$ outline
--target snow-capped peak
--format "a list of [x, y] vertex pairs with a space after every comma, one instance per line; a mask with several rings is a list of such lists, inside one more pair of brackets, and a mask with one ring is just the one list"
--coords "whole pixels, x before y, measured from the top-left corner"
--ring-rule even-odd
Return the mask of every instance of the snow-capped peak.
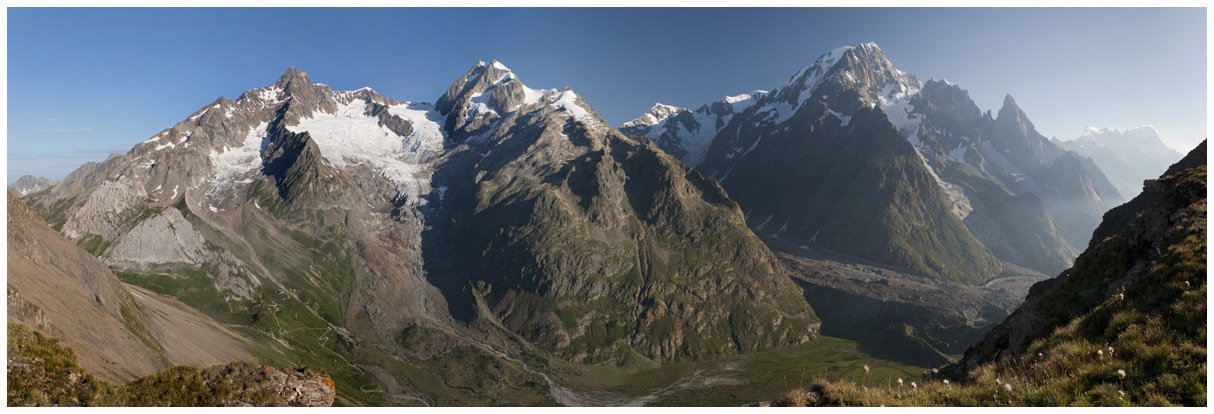
[[645, 125], [655, 125], [662, 122], [667, 118], [688, 109], [680, 107], [659, 103], [655, 103], [649, 111], [637, 118], [622, 125], [623, 128]]
[[[488, 63], [480, 61], [469, 70], [465, 76], [457, 80], [435, 106], [444, 114], [457, 108], [459, 104], [465, 105], [465, 122], [471, 122], [478, 119], [514, 112], [525, 106], [538, 104], [545, 95], [558, 91], [554, 89], [532, 89], [523, 84], [517, 75], [506, 66], [495, 59]], [[494, 93], [500, 88], [505, 88], [499, 93]]]
[[572, 90], [567, 88], [555, 94], [546, 94], [548, 105], [559, 110], [569, 113], [576, 119], [583, 121], [590, 121], [589, 112], [578, 102], [582, 99]]
[[309, 85], [311, 84], [307, 74], [294, 67], [290, 67], [286, 71], [278, 80], [275, 85], [277, 87], [281, 89], [287, 87], [293, 83], [299, 83]]
[[[723, 112], [734, 113], [739, 113], [754, 105], [758, 99], [770, 93], [765, 90], [755, 90], [749, 93], [746, 93], [725, 97], [719, 102], [728, 106], [728, 109]], [[714, 111], [713, 105], [707, 105], [706, 108], [702, 108], [696, 111], [701, 112], [706, 110], [710, 112], [722, 112], [718, 110]]]
[[1109, 137], [1124, 137], [1130, 140], [1157, 140], [1161, 138], [1157, 129], [1151, 125], [1144, 125], [1139, 127], [1128, 129], [1124, 131], [1114, 128], [1101, 128], [1089, 126], [1083, 132], [1079, 138], [1099, 139]]
[[789, 82], [792, 83], [801, 78], [801, 85], [811, 88], [817, 84], [817, 81], [821, 80], [822, 76], [842, 58], [846, 52], [856, 48], [852, 46], [841, 46], [821, 55], [817, 58], [813, 65], [802, 69], [797, 72], [790, 78]]

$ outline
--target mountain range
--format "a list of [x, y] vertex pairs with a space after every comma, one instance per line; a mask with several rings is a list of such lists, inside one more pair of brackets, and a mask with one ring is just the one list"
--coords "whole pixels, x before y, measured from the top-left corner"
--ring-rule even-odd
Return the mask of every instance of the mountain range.
[[[119, 156], [82, 166], [54, 187], [27, 200], [53, 228], [107, 264], [121, 280], [178, 299], [280, 353], [337, 370], [339, 401], [366, 401], [357, 389], [372, 377], [383, 390], [401, 388], [408, 369], [382, 362], [390, 356], [415, 353], [414, 358], [439, 363], [456, 347], [513, 359], [498, 349], [515, 340], [526, 345], [507, 352], [538, 352], [572, 362], [639, 364], [736, 354], [805, 343], [816, 335], [819, 320], [769, 249], [747, 228], [741, 211], [720, 186], [659, 149], [651, 140], [626, 137], [609, 126], [573, 90], [531, 90], [500, 62], [474, 64], [434, 105], [397, 101], [370, 90], [333, 91], [291, 68], [275, 84], [245, 92], [237, 100], [218, 99]], [[506, 370], [533, 377], [532, 368], [510, 364]], [[425, 336], [426, 350], [415, 350], [417, 334]]]
[[821, 248], [943, 279], [983, 283], [1019, 266], [1048, 275], [1068, 266], [1104, 212], [1121, 201], [1121, 196], [1092, 160], [1063, 149], [1039, 134], [1010, 95], [996, 115], [981, 112], [963, 89], [946, 81], [923, 81], [896, 68], [875, 43], [833, 49], [793, 75], [787, 84], [771, 90], [729, 97], [693, 111], [659, 104], [637, 119], [621, 126], [622, 133], [652, 137], [660, 146], [720, 183], [747, 213], [748, 223], [759, 235], [797, 240], [808, 247]]
[[1067, 141], [1051, 140], [1058, 146], [1091, 158], [1107, 175], [1119, 193], [1126, 197], [1131, 197], [1139, 193], [1144, 181], [1155, 178], [1168, 168], [1170, 164], [1182, 158], [1182, 154], [1167, 147], [1161, 139], [1157, 130], [1149, 125], [1122, 131], [1115, 129], [1089, 127], [1077, 138]]
[[[737, 95], [691, 110], [660, 104], [635, 120], [614, 129], [573, 89], [532, 89], [500, 61], [476, 62], [431, 104], [387, 98], [370, 88], [337, 92], [291, 67], [276, 82], [229, 99], [220, 97], [122, 154], [82, 166], [46, 190], [30, 179], [15, 188], [27, 196], [9, 201], [9, 316], [47, 335], [59, 337], [81, 353], [80, 365], [112, 380], [128, 380], [178, 363], [209, 364], [228, 358], [320, 367], [336, 382], [336, 403], [355, 405], [573, 405], [646, 403], [681, 390], [712, 386], [697, 370], [679, 376], [638, 374], [812, 346], [827, 324], [879, 327], [878, 343], [908, 344], [933, 364], [959, 352], [1014, 308], [1032, 283], [1069, 267], [1105, 212], [1122, 199], [1096, 162], [1043, 137], [1009, 95], [996, 115], [981, 112], [962, 88], [944, 81], [923, 81], [894, 67], [875, 43], [832, 49], [780, 87]], [[876, 321], [901, 311], [906, 319]]]

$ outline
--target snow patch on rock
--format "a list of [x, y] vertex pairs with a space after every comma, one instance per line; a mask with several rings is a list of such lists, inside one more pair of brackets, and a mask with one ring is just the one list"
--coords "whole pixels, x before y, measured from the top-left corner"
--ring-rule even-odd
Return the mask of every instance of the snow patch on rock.
[[240, 147], [233, 148], [223, 147], [223, 152], [219, 152], [212, 149], [209, 155], [213, 170], [212, 191], [231, 188], [238, 184], [239, 180], [251, 172], [259, 170], [262, 164], [261, 152], [267, 132], [268, 123], [263, 122], [249, 130]]

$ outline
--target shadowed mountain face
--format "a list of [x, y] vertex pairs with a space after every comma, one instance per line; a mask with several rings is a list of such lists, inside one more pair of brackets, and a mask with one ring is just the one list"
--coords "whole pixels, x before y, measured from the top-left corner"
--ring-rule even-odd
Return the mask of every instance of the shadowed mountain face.
[[954, 182], [963, 189], [973, 210], [965, 222], [978, 238], [1003, 260], [1046, 273], [1052, 273], [1066, 267], [1075, 254], [1074, 246], [1082, 246], [1101, 214], [1117, 202], [1120, 196], [1090, 159], [1062, 150], [1038, 134], [1010, 96], [1006, 98], [997, 118], [992, 118], [989, 113], [980, 115], [966, 91], [944, 82], [932, 81], [925, 85], [922, 93], [912, 103], [923, 118], [923, 126], [917, 136], [928, 163], [935, 166], [944, 180]]
[[[1193, 369], [1205, 361], [1206, 233], [1206, 155], [1205, 142], [1156, 180], [1147, 180], [1141, 193], [1132, 200], [1109, 211], [1074, 266], [1056, 277], [1034, 285], [1024, 304], [965, 354], [963, 362], [951, 368], [959, 372], [987, 362], [1031, 359], [1035, 355], [1071, 355], [1078, 349], [1100, 349], [1100, 358], [1106, 358], [1099, 370], [1122, 369], [1122, 387], [1142, 393], [1166, 395], [1166, 401], [1138, 402], [1153, 404], [1165, 403], [1194, 404], [1191, 385], [1204, 385], [1204, 370], [1194, 376]], [[1077, 369], [1082, 373], [1090, 367], [1081, 365]]]
[[[1101, 214], [1120, 199], [1116, 191], [1091, 160], [1060, 149], [1038, 133], [1009, 95], [997, 117], [981, 113], [964, 90], [945, 82], [920, 80], [895, 68], [874, 43], [834, 50], [818, 58], [814, 65], [797, 72], [785, 86], [751, 97], [737, 110], [720, 112], [729, 116], [705, 119], [705, 107], [695, 112], [659, 105], [621, 130], [631, 134], [652, 136], [664, 148], [720, 182], [748, 214], [748, 224], [758, 233], [799, 240], [808, 247], [823, 248], [938, 278], [975, 282], [987, 280], [1006, 270], [1000, 261], [1051, 274], [1067, 266]], [[883, 124], [896, 135], [881, 143], [864, 140]], [[881, 117], [864, 115], [875, 110]]]

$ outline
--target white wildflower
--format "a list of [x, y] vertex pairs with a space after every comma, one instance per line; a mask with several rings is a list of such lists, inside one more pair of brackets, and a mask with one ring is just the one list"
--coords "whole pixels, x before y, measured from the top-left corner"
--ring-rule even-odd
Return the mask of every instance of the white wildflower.
[[863, 368], [864, 371], [866, 375], [870, 372], [870, 368], [868, 365], [864, 365]]
[[1126, 371], [1122, 369], [1116, 370], [1120, 380], [1121, 378], [1123, 381], [1126, 377]]
[[901, 387], [904, 385], [904, 382], [902, 378], [898, 378], [897, 381], [898, 386]]

